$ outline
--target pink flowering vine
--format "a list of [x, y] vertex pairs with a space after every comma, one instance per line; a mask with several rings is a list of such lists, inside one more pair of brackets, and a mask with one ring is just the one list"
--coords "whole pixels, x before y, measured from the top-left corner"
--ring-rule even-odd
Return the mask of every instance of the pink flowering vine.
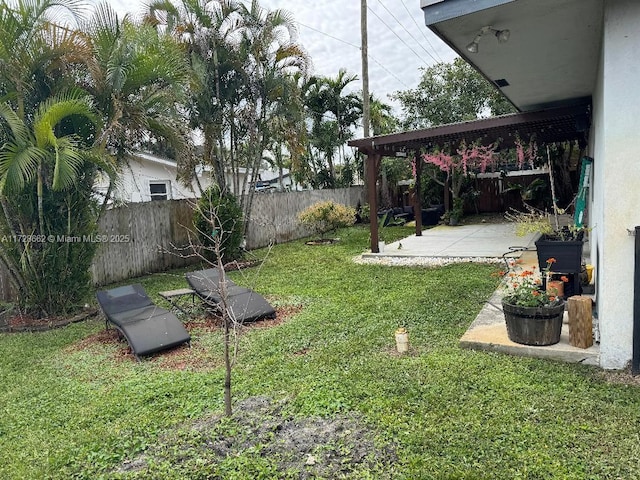
[[469, 146], [463, 141], [454, 156], [441, 151], [423, 154], [422, 158], [424, 162], [436, 166], [442, 171], [449, 174], [454, 173], [462, 173], [465, 175], [471, 172], [485, 172], [488, 168], [496, 165], [498, 161], [498, 157], [496, 151], [496, 146], [492, 144], [485, 146], [473, 144]]
[[522, 169], [527, 162], [532, 169], [534, 166], [534, 162], [537, 157], [537, 144], [533, 141], [529, 142], [526, 146], [519, 137], [515, 142], [516, 156], [518, 168]]

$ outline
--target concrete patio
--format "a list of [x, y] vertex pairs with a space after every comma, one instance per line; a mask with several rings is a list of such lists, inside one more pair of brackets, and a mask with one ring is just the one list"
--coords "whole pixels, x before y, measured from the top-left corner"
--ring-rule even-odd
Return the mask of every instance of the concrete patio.
[[[537, 265], [537, 258], [534, 245], [537, 235], [530, 235], [523, 237], [515, 236], [513, 224], [504, 223], [498, 224], [487, 223], [454, 227], [446, 226], [439, 226], [423, 231], [421, 238], [414, 235], [384, 246], [384, 251], [376, 254], [370, 253], [363, 254], [363, 259], [390, 259], [398, 257], [406, 259], [412, 258], [452, 259], [459, 261], [495, 261], [505, 256], [511, 258], [519, 258], [523, 265]], [[569, 335], [566, 312], [560, 342], [555, 345], [540, 347], [523, 345], [512, 342], [508, 339], [501, 303], [501, 293], [498, 289], [485, 304], [460, 341], [460, 347], [478, 350], [495, 351], [514, 355], [549, 359], [558, 361], [594, 365], [599, 365], [599, 347], [597, 343], [586, 349], [574, 347], [569, 344]], [[586, 246], [584, 252], [589, 253]]]

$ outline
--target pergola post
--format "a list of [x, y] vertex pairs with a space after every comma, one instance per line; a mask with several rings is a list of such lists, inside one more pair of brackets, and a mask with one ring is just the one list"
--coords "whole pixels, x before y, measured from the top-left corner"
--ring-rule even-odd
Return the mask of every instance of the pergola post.
[[415, 180], [414, 193], [415, 193], [414, 206], [415, 228], [416, 236], [422, 236], [422, 204], [421, 181], [422, 167], [423, 163], [417, 150], [414, 157], [416, 176]]
[[367, 194], [370, 212], [370, 247], [372, 253], [379, 253], [379, 238], [377, 213], [378, 209], [377, 194], [377, 184], [381, 155], [377, 154], [368, 153], [365, 162], [367, 165]]

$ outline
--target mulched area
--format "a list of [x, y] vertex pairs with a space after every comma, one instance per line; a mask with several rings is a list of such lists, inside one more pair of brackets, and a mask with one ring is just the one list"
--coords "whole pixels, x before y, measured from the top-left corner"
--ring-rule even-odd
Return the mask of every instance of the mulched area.
[[96, 316], [98, 312], [96, 308], [86, 308], [79, 313], [72, 317], [56, 317], [38, 318], [28, 314], [7, 312], [4, 313], [4, 319], [0, 321], [0, 332], [6, 333], [21, 332], [28, 332], [45, 331], [66, 326], [70, 324], [80, 322]]
[[[223, 326], [221, 317], [210, 313], [206, 313], [200, 316], [188, 319], [183, 323], [192, 336], [191, 346], [183, 345], [145, 357], [144, 361], [154, 362], [161, 368], [169, 370], [178, 370], [201, 371], [217, 368], [222, 365], [222, 356], [212, 353], [199, 342], [198, 337], [203, 334], [221, 331]], [[73, 351], [89, 350], [96, 347], [117, 345], [112, 360], [126, 362], [136, 362], [135, 358], [129, 346], [116, 329], [109, 328], [92, 335], [71, 346], [68, 350]], [[284, 323], [287, 319], [301, 311], [303, 307], [299, 305], [284, 305], [276, 308], [276, 319], [266, 319], [242, 325], [240, 332], [255, 329], [271, 328]]]
[[[8, 311], [4, 312], [0, 312], [0, 333], [45, 331], [66, 326], [70, 324], [86, 320], [97, 315], [98, 311], [96, 308], [87, 307], [77, 314], [72, 317], [67, 317], [59, 316], [40, 318], [26, 313]], [[243, 260], [229, 262], [223, 266], [226, 271], [233, 271], [253, 267], [259, 264], [259, 260]]]

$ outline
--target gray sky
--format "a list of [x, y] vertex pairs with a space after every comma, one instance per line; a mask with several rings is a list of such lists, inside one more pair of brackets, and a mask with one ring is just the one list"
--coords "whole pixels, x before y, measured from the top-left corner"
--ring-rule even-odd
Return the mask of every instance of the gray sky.
[[[439, 61], [452, 61], [456, 54], [425, 27], [419, 0], [368, 0], [369, 71], [370, 91], [379, 99], [389, 103], [387, 95], [397, 91], [416, 87], [421, 75], [420, 68], [429, 66]], [[299, 41], [311, 56], [314, 74], [335, 77], [341, 67], [361, 78], [360, 27], [360, 0], [316, 0], [312, 2], [301, 0], [259, 0], [262, 6], [269, 9], [281, 8], [292, 13], [298, 25]], [[117, 0], [109, 2], [118, 13], [140, 13], [144, 0]], [[361, 80], [353, 83], [353, 90], [361, 90]]]

